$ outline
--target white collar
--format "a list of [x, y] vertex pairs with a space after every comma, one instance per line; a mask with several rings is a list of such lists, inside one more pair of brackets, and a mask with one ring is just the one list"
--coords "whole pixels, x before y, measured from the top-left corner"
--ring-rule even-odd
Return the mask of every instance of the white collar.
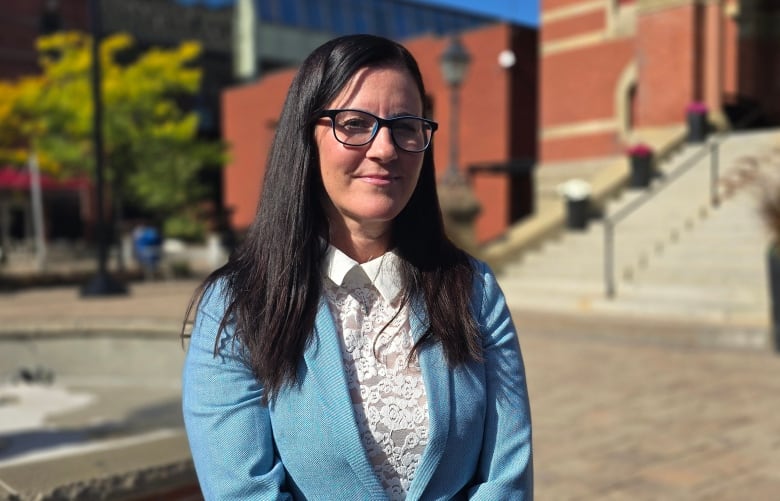
[[360, 264], [335, 247], [329, 244], [323, 262], [323, 272], [331, 281], [340, 286], [345, 285], [345, 281], [351, 278], [371, 283], [388, 303], [394, 301], [401, 291], [400, 276], [398, 266], [400, 257], [392, 250], [379, 257], [373, 259], [365, 263]]

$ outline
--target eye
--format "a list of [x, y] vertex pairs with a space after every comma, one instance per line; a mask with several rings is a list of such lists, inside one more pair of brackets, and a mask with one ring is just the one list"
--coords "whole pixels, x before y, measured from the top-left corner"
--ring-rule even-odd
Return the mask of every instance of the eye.
[[416, 137], [422, 133], [424, 122], [418, 119], [409, 118], [411, 119], [406, 119], [398, 120], [393, 123], [393, 131], [400, 137], [408, 138], [409, 137]]
[[373, 118], [362, 114], [352, 113], [342, 113], [336, 116], [337, 126], [347, 131], [369, 131], [373, 129], [375, 122]]
[[409, 133], [416, 133], [420, 132], [421, 128], [421, 124], [419, 120], [411, 119], [405, 120], [400, 120], [394, 123], [394, 129], [400, 132]]

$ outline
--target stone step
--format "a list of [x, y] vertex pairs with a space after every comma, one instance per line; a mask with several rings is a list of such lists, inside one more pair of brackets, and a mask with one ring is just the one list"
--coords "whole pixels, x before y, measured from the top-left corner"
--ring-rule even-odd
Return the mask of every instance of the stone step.
[[734, 308], [730, 305], [718, 307], [686, 301], [664, 302], [650, 302], [646, 300], [636, 301], [626, 298], [617, 301], [601, 300], [595, 300], [589, 304], [589, 308], [593, 311], [631, 316], [658, 317], [683, 321], [708, 321], [721, 326], [736, 325], [754, 328], [756, 334], [763, 333], [765, 336], [768, 323], [768, 314], [753, 307], [745, 308]]
[[[647, 203], [615, 226], [614, 271], [618, 296], [611, 299], [604, 295], [604, 229], [602, 219], [592, 219], [586, 231], [566, 231], [504, 268], [499, 280], [511, 306], [549, 311], [572, 311], [639, 316], [662, 315], [681, 319], [694, 318], [717, 322], [761, 327], [767, 325], [768, 305], [766, 291], [765, 251], [769, 238], [757, 211], [756, 193], [748, 189], [735, 192], [715, 208], [709, 207], [709, 160], [699, 162], [653, 196]], [[720, 152], [720, 173], [725, 174], [766, 160], [780, 140], [779, 130], [762, 133], [736, 134], [722, 144]], [[604, 206], [605, 214], [613, 214], [645, 194], [644, 190], [627, 190]], [[658, 167], [667, 174], [689, 160], [701, 147], [684, 147], [668, 161]]]
[[730, 299], [715, 301], [708, 299], [679, 298], [666, 296], [647, 296], [633, 297], [628, 294], [609, 299], [600, 291], [586, 291], [575, 293], [553, 289], [533, 290], [510, 290], [507, 295], [507, 302], [510, 308], [551, 312], [612, 315], [624, 317], [631, 316], [650, 318], [662, 318], [681, 321], [706, 321], [720, 326], [731, 325], [743, 327], [756, 335], [765, 335], [768, 322], [768, 306], [749, 301], [737, 301]]
[[665, 284], [672, 283], [701, 286], [714, 287], [747, 288], [761, 287], [765, 282], [766, 270], [728, 270], [715, 272], [702, 270], [698, 272], [675, 270], [669, 269], [662, 272], [648, 270], [647, 273], [635, 272], [632, 278], [624, 282], [647, 284]]
[[552, 277], [544, 279], [529, 277], [503, 277], [499, 280], [499, 284], [506, 294], [518, 292], [539, 291], [557, 291], [563, 293], [569, 292], [578, 294], [583, 293], [587, 293], [602, 294], [604, 291], [603, 276], [591, 276], [593, 277], [576, 280], [572, 280], [565, 277], [561, 278]]
[[[661, 279], [654, 279], [650, 277], [644, 277], [638, 282], [622, 282], [617, 285], [620, 290], [620, 299], [633, 297], [672, 298], [676, 300], [708, 296], [714, 300], [743, 298], [749, 304], [766, 303], [767, 281], [762, 273], [748, 281], [749, 274], [739, 273], [734, 281], [720, 275], [705, 276], [694, 279], [689, 275], [678, 281], [670, 281], [668, 277]], [[606, 289], [603, 275], [591, 274], [575, 278], [561, 275], [545, 277], [517, 276], [506, 276], [501, 278], [500, 283], [506, 293], [526, 295], [533, 292], [552, 295], [557, 294], [585, 294], [598, 296], [604, 294]]]

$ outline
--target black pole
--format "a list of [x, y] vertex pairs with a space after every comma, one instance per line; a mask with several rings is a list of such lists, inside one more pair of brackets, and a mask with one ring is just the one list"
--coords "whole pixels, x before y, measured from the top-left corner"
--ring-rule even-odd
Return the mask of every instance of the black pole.
[[451, 139], [450, 143], [449, 160], [447, 175], [450, 180], [458, 179], [460, 175], [458, 163], [459, 159], [459, 110], [460, 106], [459, 93], [460, 89], [458, 84], [452, 84], [450, 94], [450, 131]]
[[99, 52], [101, 27], [100, 0], [90, 0], [89, 4], [92, 41], [92, 69], [91, 73], [93, 109], [93, 132], [95, 167], [96, 228], [98, 267], [97, 273], [81, 290], [81, 296], [97, 296], [123, 294], [128, 292], [126, 287], [111, 277], [107, 270], [107, 231], [104, 214], [104, 187], [103, 142], [102, 119], [101, 72]]
[[711, 142], [711, 170], [710, 174], [711, 182], [711, 205], [714, 207], [718, 207], [720, 202], [719, 191], [718, 193], [719, 185], [719, 143], [716, 139]]

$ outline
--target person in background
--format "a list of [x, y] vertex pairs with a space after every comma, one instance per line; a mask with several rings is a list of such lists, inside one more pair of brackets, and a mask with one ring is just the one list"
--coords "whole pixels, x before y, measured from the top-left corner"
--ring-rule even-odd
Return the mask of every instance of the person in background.
[[425, 91], [418, 65], [403, 45], [372, 35], [351, 35], [329, 41], [312, 52], [300, 68], [289, 89], [267, 163], [261, 198], [253, 223], [227, 264], [210, 275], [196, 292], [187, 315], [196, 310], [183, 372], [183, 414], [200, 487], [207, 500], [286, 499], [350, 500], [377, 499], [445, 499], [528, 500], [533, 498], [532, 437], [526, 378], [516, 331], [497, 282], [487, 265], [467, 255], [446, 237], [437, 196], [431, 141], [438, 124], [423, 117]]
[[132, 234], [133, 251], [133, 255], [143, 272], [145, 279], [149, 280], [157, 277], [159, 273], [159, 267], [162, 257], [162, 238], [158, 230], [153, 226], [146, 224], [141, 224], [135, 228]]

